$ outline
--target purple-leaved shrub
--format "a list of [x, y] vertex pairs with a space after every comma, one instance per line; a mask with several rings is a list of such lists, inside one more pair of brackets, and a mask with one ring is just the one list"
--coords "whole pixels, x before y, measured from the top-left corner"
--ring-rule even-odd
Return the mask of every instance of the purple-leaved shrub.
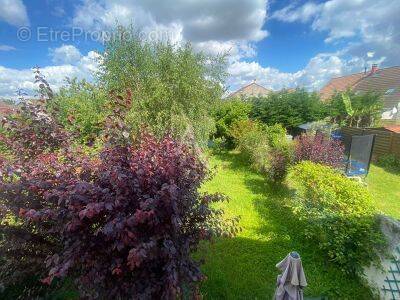
[[304, 134], [298, 137], [295, 141], [295, 162], [306, 161], [310, 161], [330, 166], [335, 168], [339, 168], [343, 164], [344, 152], [344, 148], [343, 144], [339, 141], [332, 140], [321, 133], [314, 134]]

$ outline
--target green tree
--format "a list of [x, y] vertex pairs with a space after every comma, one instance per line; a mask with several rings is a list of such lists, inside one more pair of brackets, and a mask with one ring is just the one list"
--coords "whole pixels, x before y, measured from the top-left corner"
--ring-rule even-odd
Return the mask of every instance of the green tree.
[[65, 126], [66, 129], [75, 133], [78, 135], [78, 139], [82, 142], [89, 142], [95, 140], [102, 130], [104, 121], [106, 114], [105, 104], [107, 103], [108, 95], [104, 90], [97, 85], [89, 83], [84, 80], [80, 81], [76, 79], [70, 79], [65, 87], [61, 88], [52, 101], [49, 101], [50, 108], [57, 111], [56, 115], [61, 123]]
[[222, 100], [218, 102], [212, 114], [215, 121], [216, 127], [216, 131], [213, 136], [215, 138], [224, 138], [230, 148], [234, 146], [234, 138], [231, 134], [230, 131], [233, 125], [238, 122], [244, 120], [248, 120], [251, 109], [251, 104], [240, 100], [234, 99], [228, 99], [226, 100]]
[[280, 124], [289, 130], [293, 129], [299, 125], [308, 122], [319, 120], [326, 116], [326, 112], [325, 105], [320, 101], [319, 96], [315, 93], [310, 93], [302, 89], [298, 89], [294, 91], [283, 91], [269, 94], [267, 97], [257, 98], [253, 99], [253, 108], [251, 113], [251, 117], [259, 120], [268, 125]]
[[334, 122], [342, 126], [369, 127], [375, 126], [379, 121], [383, 106], [382, 96], [378, 93], [372, 92], [357, 94], [354, 92], [349, 90], [345, 92], [339, 92], [334, 95], [328, 105], [329, 116], [331, 117]]
[[215, 127], [211, 114], [211, 110], [215, 102], [222, 97], [225, 75], [225, 57], [215, 57], [195, 52], [189, 43], [181, 46], [165, 42], [144, 41], [132, 28], [123, 28], [119, 27], [113, 38], [106, 44], [100, 77], [100, 82], [108, 90], [114, 90], [123, 94], [128, 89], [132, 92], [133, 103], [132, 108], [127, 116], [127, 120], [133, 131], [139, 131], [143, 124], [159, 138], [167, 132], [172, 133], [174, 137], [182, 139], [194, 139], [200, 145], [206, 145], [209, 138]]

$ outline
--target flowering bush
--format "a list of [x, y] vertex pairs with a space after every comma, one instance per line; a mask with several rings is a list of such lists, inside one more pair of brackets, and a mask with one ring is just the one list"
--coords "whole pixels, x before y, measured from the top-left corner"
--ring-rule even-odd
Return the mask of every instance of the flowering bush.
[[306, 160], [326, 165], [337, 168], [343, 164], [344, 154], [344, 148], [343, 144], [339, 141], [332, 140], [320, 133], [314, 134], [316, 135], [306, 134], [302, 135], [296, 139], [295, 144], [295, 161], [298, 162]]

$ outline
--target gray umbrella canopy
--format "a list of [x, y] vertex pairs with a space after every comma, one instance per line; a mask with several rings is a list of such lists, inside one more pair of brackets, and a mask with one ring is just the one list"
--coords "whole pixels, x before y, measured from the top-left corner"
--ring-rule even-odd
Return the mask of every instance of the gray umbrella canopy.
[[302, 289], [307, 286], [305, 274], [302, 265], [301, 259], [297, 252], [292, 252], [286, 256], [283, 260], [276, 265], [277, 268], [281, 270], [282, 274], [278, 275], [277, 280], [277, 287], [275, 293], [275, 300], [303, 300], [303, 293]]

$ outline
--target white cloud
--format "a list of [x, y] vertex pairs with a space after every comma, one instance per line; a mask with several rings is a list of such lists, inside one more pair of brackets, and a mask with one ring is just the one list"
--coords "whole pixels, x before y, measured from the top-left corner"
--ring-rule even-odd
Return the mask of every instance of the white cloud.
[[99, 31], [108, 30], [118, 24], [127, 26], [132, 24], [141, 31], [147, 33], [148, 37], [155, 36], [167, 37], [176, 43], [187, 41], [193, 42], [194, 48], [213, 53], [227, 50], [231, 50], [231, 54], [237, 58], [241, 55], [248, 57], [254, 47], [249, 43], [262, 40], [268, 33], [262, 28], [267, 16], [267, 0], [222, 0], [218, 1], [210, 0], [194, 0], [190, 1], [180, 0], [149, 1], [145, 0], [130, 1], [124, 0], [84, 0], [81, 6], [77, 7], [72, 24], [88, 31]]
[[191, 1], [179, 0], [152, 1], [144, 0], [131, 1], [123, 0], [104, 0], [98, 1], [84, 0], [82, 5], [78, 7], [72, 23], [87, 30], [98, 30], [113, 26], [118, 22], [123, 25], [133, 24], [139, 27], [148, 26], [152, 27], [156, 24], [167, 26], [174, 24], [180, 24], [183, 29], [183, 39], [195, 42], [202, 42], [212, 40], [220, 41], [235, 40], [262, 40], [268, 33], [262, 29], [267, 13], [267, 0], [245, 0], [241, 1], [229, 0], [195, 0]]
[[385, 41], [394, 37], [396, 28], [400, 25], [400, 21], [398, 17], [400, 13], [400, 1], [396, 0], [355, 0], [351, 1], [345, 0], [331, 0], [321, 4], [316, 4], [312, 2], [308, 2], [300, 6], [297, 6], [292, 4], [274, 13], [272, 17], [287, 22], [293, 22], [297, 21], [306, 22], [312, 20], [312, 29], [320, 31], [328, 31], [328, 36], [327, 41], [333, 41], [340, 38], [352, 37], [358, 35], [365, 41], [375, 40]]
[[56, 6], [58, 5], [54, 6], [53, 7], [53, 11], [52, 9], [51, 14], [57, 17], [63, 17], [67, 14], [66, 13], [63, 7], [61, 6]]
[[0, 45], [0, 51], [11, 51], [16, 50], [16, 48], [12, 46], [6, 45]]
[[330, 43], [340, 41], [347, 41], [347, 45], [331, 57], [319, 55], [311, 59], [307, 67], [303, 70], [304, 74], [299, 82], [310, 88], [320, 87], [332, 77], [355, 72], [361, 72], [365, 67], [369, 68], [374, 62], [383, 66], [400, 65], [400, 0], [330, 0], [320, 4], [309, 2], [299, 6], [290, 5], [274, 13], [272, 17], [285, 22], [310, 22], [312, 30], [327, 33], [326, 42]]
[[[99, 67], [98, 61], [102, 58], [96, 52], [90, 51], [86, 56], [82, 56], [74, 65], [68, 64], [49, 66], [41, 68], [41, 71], [52, 88], [56, 91], [65, 84], [65, 77], [92, 80], [94, 72], [98, 71]], [[0, 66], [0, 98], [16, 98], [16, 91], [22, 89], [30, 95], [28, 96], [34, 96], [37, 87], [34, 83], [34, 77], [32, 69], [25, 69], [19, 70]]]
[[309, 2], [297, 8], [295, 4], [291, 4], [284, 8], [273, 13], [272, 18], [287, 22], [293, 22], [297, 21], [306, 22], [308, 21], [318, 13], [319, 13], [323, 5], [319, 4], [316, 4], [312, 2]]
[[282, 21], [289, 22], [311, 22], [311, 28], [316, 31], [327, 32], [326, 42], [332, 42], [342, 39], [352, 39], [352, 43], [345, 48], [348, 54], [353, 56], [357, 56], [364, 59], [368, 59], [368, 53], [374, 52], [374, 55], [378, 60], [383, 58], [386, 65], [400, 64], [400, 30], [400, 0], [331, 0], [320, 4], [316, 4], [312, 2], [308, 2], [300, 6], [290, 5], [274, 13], [273, 17]]
[[23, 0], [0, 0], [0, 21], [3, 21], [8, 23], [14, 26], [28, 26], [29, 24], [29, 19], [27, 13], [26, 8], [22, 1]]
[[71, 45], [61, 45], [63, 46], [53, 49], [49, 49], [50, 55], [52, 58], [53, 63], [58, 64], [74, 64], [78, 62], [82, 56], [80, 52], [75, 46]]
[[339, 76], [345, 73], [360, 72], [365, 62], [360, 60], [348, 60], [342, 59], [338, 53], [326, 53], [322, 54], [318, 54], [309, 61], [305, 68], [299, 71], [291, 73], [287, 72], [282, 72], [277, 69], [268, 67], [262, 67], [258, 62], [235, 62], [229, 67], [228, 71], [231, 76], [228, 82], [230, 91], [235, 90], [244, 85], [256, 79], [258, 83], [268, 88], [275, 90], [279, 90], [283, 88], [293, 88], [298, 87], [313, 91], [314, 90], [319, 90], [330, 78]]

